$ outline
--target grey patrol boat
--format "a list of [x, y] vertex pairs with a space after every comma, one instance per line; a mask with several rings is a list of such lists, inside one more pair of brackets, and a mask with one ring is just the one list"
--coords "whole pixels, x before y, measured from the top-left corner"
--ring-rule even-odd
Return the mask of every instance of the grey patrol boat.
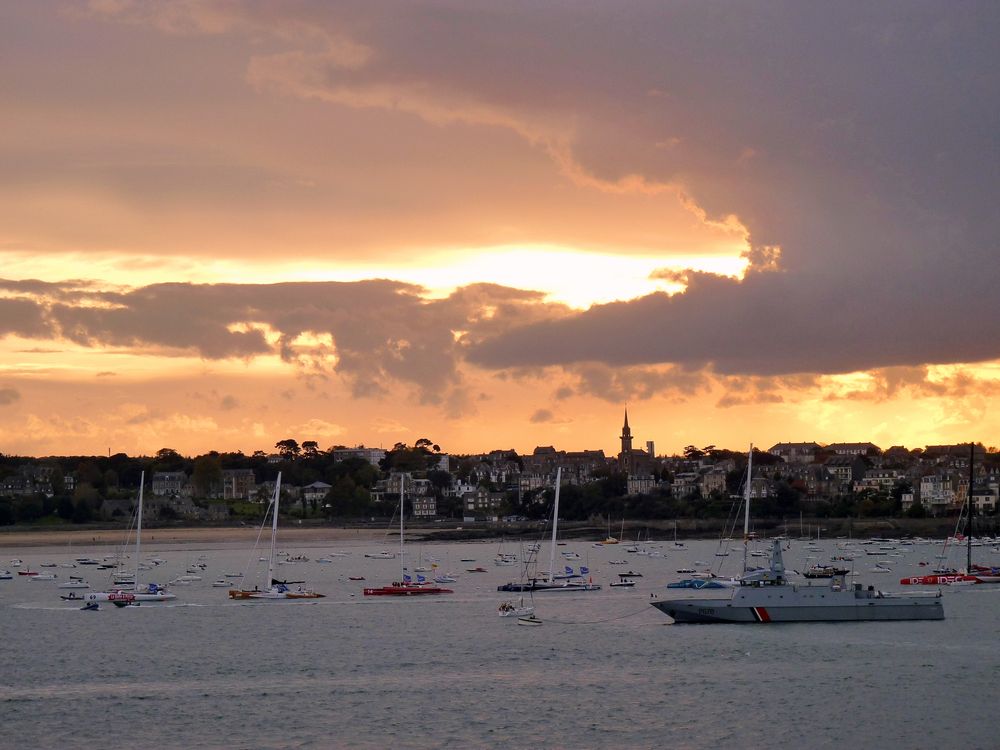
[[944, 620], [941, 591], [923, 595], [883, 593], [870, 586], [866, 589], [859, 583], [846, 586], [844, 576], [836, 576], [828, 583], [791, 584], [786, 580], [779, 539], [774, 541], [769, 569], [750, 572], [742, 577], [729, 598], [670, 599], [654, 601], [652, 605], [673, 619], [675, 623], [751, 623], [861, 621]]

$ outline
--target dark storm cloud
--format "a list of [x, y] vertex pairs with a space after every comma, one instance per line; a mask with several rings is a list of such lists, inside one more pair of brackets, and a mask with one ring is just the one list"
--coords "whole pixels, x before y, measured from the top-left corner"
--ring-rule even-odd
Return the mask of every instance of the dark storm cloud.
[[46, 320], [43, 307], [30, 299], [10, 298], [0, 298], [0, 336], [15, 335], [27, 338], [48, 338], [52, 332], [50, 323]]
[[596, 362], [619, 365], [675, 363], [725, 374], [835, 373], [871, 368], [1000, 358], [1000, 318], [992, 310], [1000, 279], [997, 175], [1000, 170], [1000, 6], [991, 3], [741, 4], [706, 2], [623, 6], [445, 5], [449, 12], [430, 13], [422, 3], [394, 5], [394, 14], [371, 14], [367, 4], [310, 7], [303, 17], [326, 31], [359, 29], [357, 41], [375, 52], [346, 65], [339, 56], [280, 55], [256, 58], [248, 75], [258, 86], [350, 107], [400, 109], [437, 124], [459, 122], [510, 130], [545, 151], [577, 184], [617, 194], [682, 192], [708, 220], [736, 220], [749, 231], [748, 256], [757, 270], [742, 281], [690, 273], [686, 293], [672, 298], [661, 295], [599, 307], [572, 316], [550, 315], [517, 331], [482, 332], [465, 340], [471, 362], [491, 369]]
[[[257, 88], [343, 107], [391, 111], [438, 125], [498, 129], [530, 143], [558, 165], [560, 178], [611, 195], [683, 196], [711, 222], [734, 217], [747, 231], [752, 270], [742, 281], [691, 271], [684, 294], [648, 296], [573, 313], [529, 293], [487, 285], [466, 286], [444, 300], [426, 300], [413, 286], [382, 280], [345, 284], [208, 285], [162, 284], [114, 294], [73, 287], [0, 287], [15, 298], [0, 299], [0, 333], [71, 339], [79, 344], [193, 351], [208, 359], [276, 354], [310, 372], [332, 367], [361, 394], [382, 393], [390, 379], [413, 384], [423, 401], [460, 403], [460, 360], [498, 371], [564, 366], [575, 384], [552, 387], [614, 399], [669, 390], [690, 394], [709, 387], [711, 379], [884, 369], [886, 390], [936, 387], [932, 381], [909, 382], [908, 368], [1000, 358], [1000, 317], [994, 310], [1000, 279], [997, 175], [1000, 171], [1000, 4], [907, 2], [856, 3], [474, 4], [368, 3], [222, 6], [131, 4], [102, 6], [136, 23], [151, 23], [171, 33], [220, 34], [237, 29], [253, 37], [273, 25], [279, 38], [248, 63], [247, 80]], [[720, 405], [777, 397], [757, 380], [746, 386], [733, 380]], [[329, 333], [333, 349], [299, 340]]]
[[[422, 24], [420, 5], [367, 27], [365, 42], [381, 52], [374, 64], [348, 71], [331, 66], [309, 81], [312, 91], [326, 90], [339, 102], [386, 81], [405, 91], [408, 81], [426, 82], [410, 109], [432, 120], [452, 101], [453, 113], [490, 111], [480, 119], [543, 142], [573, 178], [600, 189], [623, 192], [678, 186], [711, 218], [734, 216], [749, 230], [750, 254], [761, 270], [741, 282], [692, 273], [686, 293], [672, 299], [657, 295], [540, 323], [469, 345], [472, 362], [491, 368], [569, 364], [575, 362], [712, 364], [720, 374], [829, 373], [868, 368], [1000, 358], [1000, 320], [993, 303], [1000, 280], [997, 175], [1000, 171], [1000, 6], [988, 3], [906, 3], [868, 5], [699, 3], [605, 8], [475, 7]], [[496, 76], [500, 52], [509, 75]], [[556, 33], [572, 20], [573, 34]], [[560, 126], [572, 116], [572, 135]]]
[[[58, 301], [57, 289], [46, 289], [35, 299], [0, 300], [0, 305], [29, 311], [37, 322], [35, 338], [65, 338], [83, 346], [113, 347], [136, 354], [195, 354], [206, 359], [245, 358], [276, 353], [314, 378], [330, 370], [348, 379], [357, 395], [381, 394], [391, 380], [414, 385], [423, 401], [458, 410], [466, 397], [453, 391], [460, 384], [458, 366], [466, 341], [477, 341], [513, 326], [530, 324], [553, 314], [566, 314], [563, 306], [544, 305], [540, 294], [483, 283], [462, 288], [443, 299], [425, 300], [419, 287], [392, 281], [374, 281], [233, 285], [158, 284], [127, 291], [93, 292], [77, 303]], [[230, 408], [236, 403], [227, 396], [221, 408]], [[323, 342], [321, 336], [328, 336], [333, 345]]]

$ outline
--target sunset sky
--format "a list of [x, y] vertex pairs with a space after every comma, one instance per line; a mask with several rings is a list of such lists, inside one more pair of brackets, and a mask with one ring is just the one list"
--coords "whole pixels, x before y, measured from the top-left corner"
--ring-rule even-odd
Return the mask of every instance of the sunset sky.
[[451, 453], [543, 446], [616, 452], [625, 404], [637, 447], [652, 439], [659, 454], [708, 443], [736, 449], [785, 441], [872, 441], [881, 446], [1000, 440], [1000, 9], [996, 2], [468, 2], [31, 1], [0, 3], [0, 453], [32, 455], [272, 450], [278, 439], [383, 447], [427, 437]]

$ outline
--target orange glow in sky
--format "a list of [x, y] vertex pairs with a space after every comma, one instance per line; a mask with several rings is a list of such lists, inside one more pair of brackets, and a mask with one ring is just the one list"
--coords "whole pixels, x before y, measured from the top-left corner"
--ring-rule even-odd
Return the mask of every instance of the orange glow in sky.
[[[383, 446], [428, 436], [450, 453], [547, 446], [615, 452], [626, 402], [637, 441], [671, 454], [692, 443], [742, 447], [788, 440], [869, 440], [885, 447], [990, 439], [1000, 428], [1000, 318], [991, 307], [1000, 278], [993, 133], [972, 126], [995, 101], [996, 42], [957, 8], [888, 22], [873, 8], [846, 20], [838, 7], [758, 21], [751, 8], [732, 8], [726, 25], [695, 8], [633, 6], [443, 8], [401, 3], [392, 14], [359, 4], [147, 3], [96, 1], [64, 7], [25, 2], [0, 6], [0, 38], [7, 65], [0, 178], [0, 453], [39, 454], [272, 449], [279, 439]], [[951, 112], [952, 125], [924, 116], [927, 110]]]

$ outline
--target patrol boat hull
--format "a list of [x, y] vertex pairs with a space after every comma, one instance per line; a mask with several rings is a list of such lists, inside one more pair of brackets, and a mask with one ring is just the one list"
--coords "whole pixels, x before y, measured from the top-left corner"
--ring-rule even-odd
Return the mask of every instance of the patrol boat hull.
[[675, 623], [751, 623], [940, 620], [945, 618], [940, 591], [929, 596], [894, 594], [877, 591], [872, 585], [864, 589], [859, 582], [848, 587], [842, 575], [825, 584], [790, 584], [786, 579], [779, 540], [774, 540], [769, 568], [745, 573], [728, 598], [687, 598], [652, 601], [653, 606], [673, 619]]
[[653, 606], [673, 619], [675, 623], [767, 623], [867, 621], [940, 620], [945, 618], [941, 597], [898, 597], [871, 590], [860, 590], [860, 583], [856, 589], [839, 591], [826, 586], [800, 586], [788, 585], [760, 587], [744, 587], [734, 590], [732, 598], [664, 600], [653, 602]]

